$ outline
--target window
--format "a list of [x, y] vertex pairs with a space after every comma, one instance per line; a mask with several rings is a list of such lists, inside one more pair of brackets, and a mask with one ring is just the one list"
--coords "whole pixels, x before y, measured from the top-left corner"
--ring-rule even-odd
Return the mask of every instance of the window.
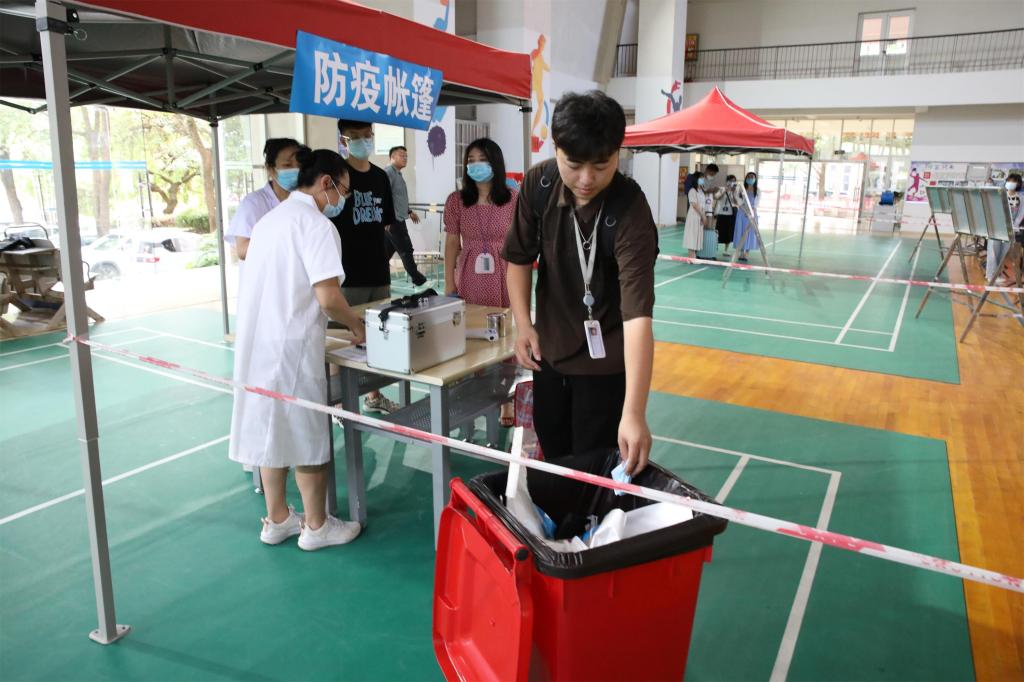
[[871, 57], [883, 54], [890, 56], [905, 55], [909, 49], [907, 39], [911, 37], [914, 11], [911, 9], [885, 12], [865, 13], [859, 14], [858, 40], [861, 41], [859, 53], [861, 57]]

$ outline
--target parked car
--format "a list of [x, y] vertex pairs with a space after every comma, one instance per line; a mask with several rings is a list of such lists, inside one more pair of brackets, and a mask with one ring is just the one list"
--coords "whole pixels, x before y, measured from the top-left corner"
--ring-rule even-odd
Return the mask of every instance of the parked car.
[[168, 271], [183, 270], [199, 255], [202, 236], [176, 228], [153, 228], [155, 229], [126, 234], [120, 233], [107, 234], [82, 249], [82, 258], [90, 265], [90, 273], [98, 279], [110, 279], [132, 274], [156, 274]]

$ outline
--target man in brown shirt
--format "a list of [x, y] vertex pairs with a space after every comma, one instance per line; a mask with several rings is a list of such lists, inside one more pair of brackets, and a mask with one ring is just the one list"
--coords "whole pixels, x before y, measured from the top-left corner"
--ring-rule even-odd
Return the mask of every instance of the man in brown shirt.
[[[512, 226], [507, 235], [503, 256], [509, 263], [506, 280], [517, 328], [516, 355], [520, 365], [534, 370], [534, 422], [542, 450], [548, 458], [618, 446], [629, 473], [636, 474], [646, 465], [652, 441], [645, 415], [653, 361], [654, 268], [658, 251], [658, 234], [646, 198], [638, 185], [618, 172], [618, 156], [624, 134], [625, 116], [620, 104], [599, 91], [566, 94], [555, 108], [551, 129], [557, 157], [532, 167], [525, 177]], [[536, 323], [531, 322], [532, 268], [538, 257]]]

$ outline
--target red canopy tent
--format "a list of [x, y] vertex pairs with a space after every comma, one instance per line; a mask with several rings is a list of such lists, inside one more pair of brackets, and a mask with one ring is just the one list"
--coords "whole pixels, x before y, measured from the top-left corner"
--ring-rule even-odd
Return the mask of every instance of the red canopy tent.
[[[781, 194], [782, 156], [787, 153], [806, 157], [809, 163], [815, 149], [812, 140], [770, 123], [735, 104], [716, 86], [699, 102], [682, 110], [642, 123], [627, 127], [623, 146], [637, 152], [654, 152], [660, 155], [677, 152], [697, 152], [714, 155], [721, 154], [738, 154], [752, 152], [771, 152], [780, 154], [780, 181], [777, 195], [773, 231], [777, 230], [778, 201]], [[801, 257], [806, 219], [807, 197], [809, 193], [810, 172], [808, 172], [808, 188], [805, 193], [804, 222], [801, 229], [800, 251]], [[659, 196], [661, 186], [659, 177]]]
[[[518, 105], [524, 113], [524, 130], [528, 132], [532, 69], [528, 55], [505, 52], [345, 0], [64, 0], [0, 0], [0, 97], [46, 98], [46, 105], [34, 108], [0, 99], [0, 104], [32, 113], [48, 111], [61, 243], [61, 268], [64, 273], [82, 272], [70, 107], [79, 104], [109, 104], [177, 113], [204, 119], [213, 127], [213, 158], [218, 159], [217, 121], [238, 114], [288, 112], [296, 32], [300, 30], [440, 70], [444, 80], [439, 100], [442, 105], [501, 103]], [[69, 344], [80, 448], [86, 480], [85, 492], [99, 626], [89, 637], [105, 645], [119, 639], [129, 628], [116, 624], [99, 460], [98, 433], [90, 354], [85, 344]], [[72, 338], [88, 338], [83, 283], [76, 277], [66, 278], [68, 332]], [[214, 161], [217, 206], [221, 205], [218, 161]], [[227, 325], [225, 282], [222, 268], [221, 282], [225, 329]], [[219, 241], [221, 268], [225, 261], [222, 237]], [[528, 133], [523, 148], [530, 149]]]
[[811, 157], [814, 149], [813, 141], [768, 122], [736, 105], [717, 86], [699, 102], [682, 110], [627, 128], [623, 146], [638, 151], [651, 151], [660, 153], [700, 151], [709, 154], [735, 154], [749, 152], [781, 152]]

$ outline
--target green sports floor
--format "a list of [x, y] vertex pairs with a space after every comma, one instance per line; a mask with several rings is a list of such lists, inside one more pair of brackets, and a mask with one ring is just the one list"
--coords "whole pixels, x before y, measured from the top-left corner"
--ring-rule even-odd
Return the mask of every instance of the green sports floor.
[[[5, 471], [0, 491], [0, 680], [439, 680], [431, 644], [432, 518], [426, 450], [371, 436], [366, 443], [370, 523], [364, 535], [350, 546], [304, 554], [293, 542], [265, 547], [257, 539], [263, 506], [243, 472], [226, 458], [231, 399], [224, 391], [99, 352], [94, 362], [118, 621], [133, 625], [132, 634], [112, 647], [100, 647], [85, 636], [96, 624], [68, 361], [57, 335], [0, 343], [0, 453]], [[962, 584], [947, 577], [733, 525], [715, 543], [713, 561], [705, 567], [687, 674], [690, 680], [824, 679], [962, 680], [974, 677]], [[663, 394], [653, 394], [650, 411], [655, 460], [727, 504], [952, 559], [958, 558], [949, 475], [943, 442]], [[220, 341], [219, 314], [201, 310], [185, 310], [99, 325], [95, 339], [228, 376], [233, 352]], [[659, 288], [659, 303], [686, 300], [717, 283], [695, 286], [703, 273]], [[455, 455], [455, 472], [467, 478], [496, 466]], [[686, 272], [671, 265], [659, 270], [659, 282]], [[937, 317], [947, 302], [926, 310]]]

